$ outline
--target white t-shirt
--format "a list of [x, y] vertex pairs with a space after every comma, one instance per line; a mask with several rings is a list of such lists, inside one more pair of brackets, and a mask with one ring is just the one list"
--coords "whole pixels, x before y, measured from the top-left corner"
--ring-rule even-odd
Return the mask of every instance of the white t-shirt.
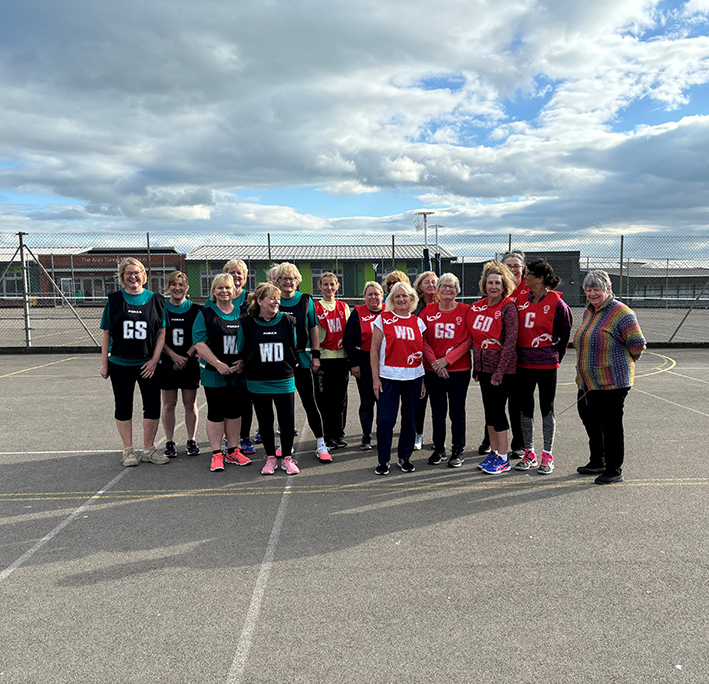
[[[397, 380], [402, 381], [415, 379], [424, 375], [425, 372], [423, 364], [414, 368], [394, 367], [385, 365], [386, 337], [384, 333], [382, 339], [379, 352], [379, 377], [391, 380]], [[381, 313], [374, 321], [372, 325], [377, 328], [383, 333], [383, 328]], [[426, 325], [421, 319], [417, 317], [418, 326], [422, 336], [426, 329]], [[412, 314], [408, 316], [401, 316], [397, 314], [401, 318], [409, 318]]]

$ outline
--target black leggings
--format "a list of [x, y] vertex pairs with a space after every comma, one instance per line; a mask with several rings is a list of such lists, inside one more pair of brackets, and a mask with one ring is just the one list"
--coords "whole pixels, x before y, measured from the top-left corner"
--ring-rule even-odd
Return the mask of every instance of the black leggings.
[[246, 398], [247, 390], [245, 386], [242, 385], [238, 386], [214, 387], [204, 387], [208, 410], [207, 420], [214, 423], [220, 423], [226, 420], [236, 420], [242, 416], [243, 408]]
[[[324, 434], [322, 417], [315, 400], [315, 385], [312, 370], [309, 368], [296, 368], [294, 377], [296, 389], [299, 395], [303, 407], [306, 413], [308, 423], [316, 439], [322, 438]], [[281, 424], [281, 435], [285, 426]]]
[[262, 439], [263, 445], [267, 456], [275, 456], [276, 452], [274, 428], [274, 417], [273, 406], [275, 405], [277, 416], [281, 431], [281, 437], [282, 455], [290, 456], [293, 444], [295, 422], [294, 411], [295, 403], [294, 392], [282, 394], [264, 394], [252, 393], [251, 396]]
[[363, 364], [360, 368], [360, 378], [356, 380], [360, 398], [359, 415], [362, 430], [363, 438], [371, 439], [371, 435], [374, 418], [376, 399], [373, 388], [373, 380], [371, 372], [371, 367], [365, 367]]
[[505, 374], [500, 385], [491, 385], [492, 373], [479, 372], [478, 377], [480, 386], [485, 416], [485, 421], [487, 426], [492, 426], [496, 432], [503, 432], [509, 429], [509, 424], [505, 410], [511, 387], [513, 375]]
[[135, 386], [137, 381], [141, 394], [143, 403], [143, 419], [159, 419], [161, 411], [161, 395], [156, 376], [145, 378], [141, 377], [141, 366], [124, 366], [109, 361], [108, 370], [111, 381], [115, 403], [115, 409], [114, 416], [116, 420], [123, 421], [131, 420], [133, 416], [133, 402]]
[[335, 440], [344, 438], [347, 414], [348, 385], [350, 372], [348, 358], [322, 359], [320, 369], [317, 375], [316, 396], [317, 405], [322, 416], [324, 428], [324, 436], [326, 440]]

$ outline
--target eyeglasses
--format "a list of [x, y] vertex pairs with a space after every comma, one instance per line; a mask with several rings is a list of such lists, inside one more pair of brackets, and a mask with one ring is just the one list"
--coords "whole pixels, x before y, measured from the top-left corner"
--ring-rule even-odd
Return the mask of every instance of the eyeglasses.
[[453, 290], [455, 291], [457, 289], [455, 285], [449, 284], [442, 284], [438, 286], [440, 290]]
[[506, 264], [507, 268], [511, 270], [522, 270], [523, 268], [523, 266], [519, 264], [515, 264], [509, 265], [511, 264]]
[[142, 277], [142, 273], [138, 271], [139, 272], [125, 272], [124, 274], [124, 278], [140, 278]]
[[279, 277], [279, 282], [288, 283], [294, 283], [298, 280], [297, 279], [293, 277], [281, 277], [280, 279]]

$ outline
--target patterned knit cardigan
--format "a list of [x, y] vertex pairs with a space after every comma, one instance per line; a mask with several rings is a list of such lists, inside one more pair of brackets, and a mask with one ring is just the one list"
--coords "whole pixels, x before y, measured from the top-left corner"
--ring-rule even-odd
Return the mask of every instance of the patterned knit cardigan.
[[583, 321], [575, 334], [573, 343], [577, 353], [577, 385], [584, 390], [606, 390], [632, 387], [634, 379], [635, 362], [639, 359], [646, 347], [646, 341], [639, 326], [635, 313], [627, 306], [616, 299], [612, 297], [597, 312], [591, 304], [584, 312]]

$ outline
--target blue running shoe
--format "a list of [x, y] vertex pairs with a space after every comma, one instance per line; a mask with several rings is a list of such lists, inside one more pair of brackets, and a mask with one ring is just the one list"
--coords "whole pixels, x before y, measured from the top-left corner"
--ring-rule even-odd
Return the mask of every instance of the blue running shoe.
[[489, 452], [488, 451], [486, 458], [482, 461], [477, 464], [478, 469], [482, 469], [487, 465], [488, 465], [493, 458], [493, 455]]
[[248, 454], [250, 455], [255, 453], [256, 451], [254, 444], [250, 438], [245, 438], [240, 441], [241, 450], [244, 454]]
[[482, 467], [482, 472], [489, 474], [500, 474], [511, 470], [511, 466], [509, 460], [503, 460], [499, 455], [494, 458], [486, 465]]
[[259, 430], [258, 429], [255, 435], [254, 442], [256, 444], [260, 444], [262, 443], [262, 439]]

